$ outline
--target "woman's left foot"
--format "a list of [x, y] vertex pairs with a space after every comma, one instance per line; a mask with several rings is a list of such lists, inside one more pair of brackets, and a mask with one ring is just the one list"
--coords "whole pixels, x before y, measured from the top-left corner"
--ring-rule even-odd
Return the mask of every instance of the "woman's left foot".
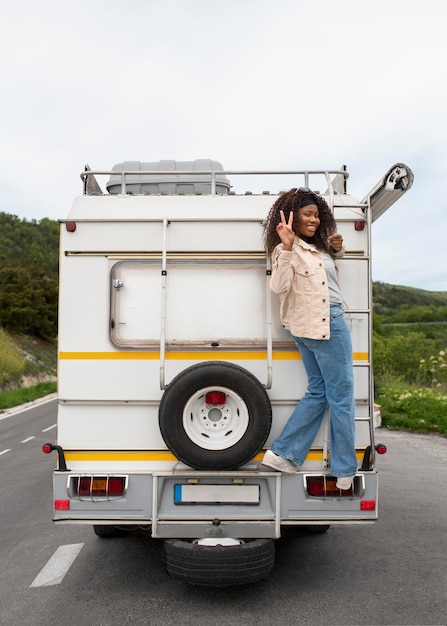
[[289, 460], [276, 454], [272, 450], [267, 450], [262, 460], [262, 464], [270, 467], [278, 471], [285, 473], [297, 473], [299, 468], [293, 463]]
[[341, 490], [349, 490], [352, 486], [353, 481], [354, 477], [338, 477], [336, 483], [336, 487]]

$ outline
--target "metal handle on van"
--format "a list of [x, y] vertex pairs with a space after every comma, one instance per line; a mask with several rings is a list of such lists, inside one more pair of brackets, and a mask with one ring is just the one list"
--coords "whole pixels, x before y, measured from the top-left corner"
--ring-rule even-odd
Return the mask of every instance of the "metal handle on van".
[[166, 270], [167, 266], [167, 232], [168, 220], [164, 216], [162, 224], [163, 229], [162, 244], [162, 260], [161, 283], [161, 287], [162, 291], [161, 296], [161, 317], [160, 340], [160, 389], [163, 390], [166, 388], [165, 377], [165, 359], [166, 337], [166, 316], [167, 272]]

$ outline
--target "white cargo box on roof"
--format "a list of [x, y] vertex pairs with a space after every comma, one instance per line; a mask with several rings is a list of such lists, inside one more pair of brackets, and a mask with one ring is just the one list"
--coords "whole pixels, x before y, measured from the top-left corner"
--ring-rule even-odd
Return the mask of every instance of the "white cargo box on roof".
[[[216, 174], [213, 180], [211, 174], [202, 172], [216, 172], [223, 171], [222, 165], [217, 161], [209, 159], [198, 159], [191, 161], [161, 160], [157, 162], [125, 161], [115, 165], [112, 169], [117, 172], [133, 172], [126, 176], [125, 193], [140, 194], [166, 194], [179, 195], [208, 194], [212, 193], [221, 194], [227, 194], [230, 188], [230, 182], [224, 174]], [[112, 175], [106, 185], [109, 194], [117, 194], [122, 193], [122, 175], [117, 173]], [[213, 190], [213, 182], [216, 184]]]

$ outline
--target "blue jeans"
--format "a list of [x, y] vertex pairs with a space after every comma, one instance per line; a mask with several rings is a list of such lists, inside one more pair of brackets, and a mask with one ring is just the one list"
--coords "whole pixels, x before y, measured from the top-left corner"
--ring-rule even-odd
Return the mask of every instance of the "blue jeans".
[[342, 306], [330, 306], [330, 340], [320, 340], [298, 337], [293, 337], [301, 355], [308, 377], [308, 388], [289, 419], [280, 435], [271, 446], [273, 452], [293, 462], [299, 466], [303, 464], [320, 426], [328, 406], [330, 410], [330, 460], [331, 474], [337, 477], [346, 477], [356, 475], [357, 463], [355, 451], [355, 413], [354, 384], [351, 337]]

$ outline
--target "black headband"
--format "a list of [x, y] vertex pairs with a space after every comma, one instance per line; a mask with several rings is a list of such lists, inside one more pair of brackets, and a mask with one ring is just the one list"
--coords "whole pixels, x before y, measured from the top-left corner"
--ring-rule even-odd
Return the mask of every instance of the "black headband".
[[312, 195], [305, 195], [301, 200], [299, 206], [299, 208], [302, 208], [309, 205], [316, 205], [315, 197]]

